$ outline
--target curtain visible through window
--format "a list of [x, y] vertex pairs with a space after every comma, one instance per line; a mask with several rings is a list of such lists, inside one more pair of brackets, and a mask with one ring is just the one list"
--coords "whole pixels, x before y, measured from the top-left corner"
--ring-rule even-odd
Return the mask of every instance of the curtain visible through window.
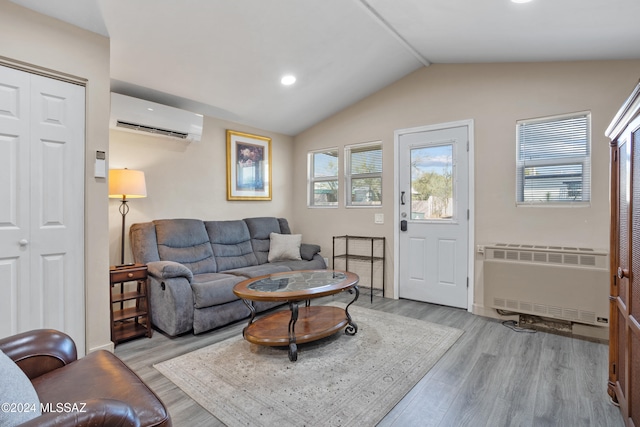
[[590, 113], [582, 113], [550, 117], [541, 119], [523, 120], [517, 122], [517, 164], [516, 177], [517, 204], [523, 205], [544, 204], [587, 204], [590, 200], [591, 163], [590, 158]]

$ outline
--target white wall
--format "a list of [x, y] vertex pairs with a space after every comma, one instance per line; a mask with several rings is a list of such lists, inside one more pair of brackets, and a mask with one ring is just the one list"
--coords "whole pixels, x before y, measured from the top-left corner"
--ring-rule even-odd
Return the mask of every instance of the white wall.
[[[393, 254], [394, 241], [393, 158], [394, 130], [473, 118], [475, 127], [475, 243], [508, 242], [608, 248], [608, 142], [604, 135], [605, 128], [635, 85], [640, 74], [640, 61], [629, 61], [434, 65], [419, 70], [295, 137], [294, 150], [294, 171], [295, 177], [293, 215], [300, 226], [297, 231], [322, 245], [324, 256], [331, 257], [331, 236], [344, 234], [385, 236], [388, 242], [387, 254]], [[581, 208], [516, 208], [515, 203], [515, 124], [517, 120], [584, 110], [592, 111], [592, 206]], [[306, 205], [306, 157], [309, 150], [338, 146], [342, 154], [344, 145], [373, 140], [383, 140], [383, 207], [376, 209], [345, 209], [341, 196], [339, 209], [309, 209]], [[483, 304], [482, 262], [476, 261], [475, 303]], [[392, 295], [394, 259], [387, 261], [387, 295]], [[384, 213], [385, 225], [374, 225], [374, 213]]]
[[[192, 143], [116, 130], [110, 130], [109, 167], [113, 169], [125, 168], [145, 171], [148, 198], [129, 200], [130, 211], [126, 218], [126, 232], [125, 262], [130, 262], [132, 258], [128, 240], [128, 229], [132, 223], [171, 218], [194, 218], [208, 220], [231, 220], [257, 216], [275, 216], [287, 218], [295, 232], [295, 222], [292, 217], [292, 188], [293, 174], [291, 166], [293, 162], [291, 137], [209, 117], [204, 117], [202, 141]], [[249, 133], [272, 138], [272, 201], [227, 201], [226, 186], [226, 129]], [[121, 216], [118, 210], [120, 203], [117, 198], [109, 201], [109, 221], [110, 261], [112, 265], [120, 262]]]
[[0, 0], [0, 25], [3, 41], [0, 45], [0, 55], [13, 62], [20, 62], [88, 80], [86, 87], [85, 198], [85, 267], [86, 287], [85, 291], [86, 305], [86, 351], [111, 347], [109, 320], [109, 275], [108, 271], [107, 188], [106, 179], [93, 177], [93, 165], [96, 151], [108, 151], [109, 91], [109, 39], [34, 12], [5, 0]]

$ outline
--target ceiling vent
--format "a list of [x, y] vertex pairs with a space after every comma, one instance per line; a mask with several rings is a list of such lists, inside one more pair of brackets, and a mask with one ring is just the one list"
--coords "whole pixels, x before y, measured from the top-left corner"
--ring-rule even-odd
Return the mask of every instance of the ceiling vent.
[[136, 98], [115, 93], [111, 93], [111, 108], [110, 127], [114, 129], [181, 140], [190, 142], [195, 141], [200, 141], [203, 127], [203, 116], [192, 112]]

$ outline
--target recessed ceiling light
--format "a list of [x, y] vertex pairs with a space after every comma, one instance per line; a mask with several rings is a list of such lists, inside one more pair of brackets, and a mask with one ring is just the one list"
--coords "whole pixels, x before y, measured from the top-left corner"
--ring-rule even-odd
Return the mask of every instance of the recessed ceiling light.
[[292, 75], [286, 75], [282, 77], [281, 82], [284, 85], [288, 86], [294, 84], [296, 81], [296, 77]]
[[150, 111], [154, 111], [154, 109], [150, 107], [148, 107], [147, 110]]

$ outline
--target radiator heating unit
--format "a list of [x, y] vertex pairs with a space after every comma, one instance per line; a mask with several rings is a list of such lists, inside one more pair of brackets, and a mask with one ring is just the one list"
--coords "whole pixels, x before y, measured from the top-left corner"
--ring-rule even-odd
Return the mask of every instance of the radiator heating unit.
[[516, 244], [493, 244], [484, 247], [484, 282], [485, 306], [505, 311], [558, 319], [590, 325], [608, 326], [609, 308], [609, 259], [607, 251], [594, 249]]

